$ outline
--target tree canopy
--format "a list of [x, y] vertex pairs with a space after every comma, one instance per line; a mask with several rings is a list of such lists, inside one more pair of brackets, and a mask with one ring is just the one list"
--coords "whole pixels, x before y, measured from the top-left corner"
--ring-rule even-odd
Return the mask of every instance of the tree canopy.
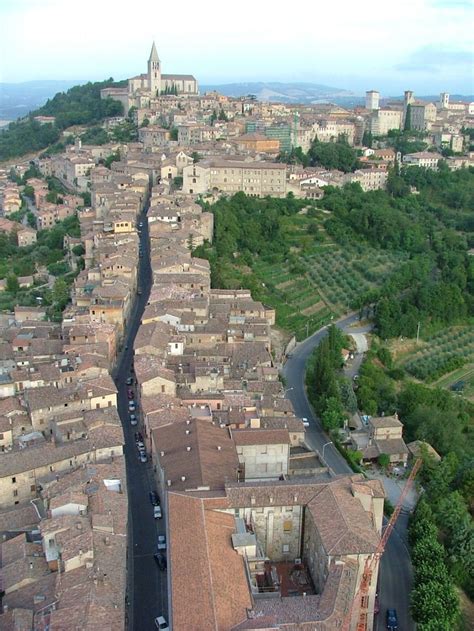
[[[97, 123], [108, 117], [119, 115], [123, 113], [123, 106], [120, 102], [110, 98], [100, 99], [100, 92], [103, 88], [120, 85], [109, 79], [105, 81], [92, 83], [74, 87], [65, 92], [58, 93], [43, 106], [29, 114], [26, 118], [10, 123], [6, 129], [0, 134], [0, 160], [23, 155], [30, 152], [39, 151], [57, 143], [60, 139], [61, 131], [73, 125], [87, 125]], [[55, 116], [54, 123], [42, 124], [34, 119], [34, 116]]]

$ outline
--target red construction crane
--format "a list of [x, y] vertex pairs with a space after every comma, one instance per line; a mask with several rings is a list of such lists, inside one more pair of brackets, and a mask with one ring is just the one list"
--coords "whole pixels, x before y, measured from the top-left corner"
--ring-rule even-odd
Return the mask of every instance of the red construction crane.
[[[417, 459], [414, 464], [400, 497], [380, 540], [375, 553], [367, 558], [359, 588], [353, 600], [351, 608], [345, 618], [341, 627], [342, 631], [350, 631], [351, 622], [358, 611], [363, 598], [369, 594], [369, 588], [374, 567], [379, 562], [391, 533], [402, 508], [404, 500], [422, 464], [422, 459]], [[358, 620], [354, 631], [367, 631], [367, 616], [365, 612], [358, 613]]]

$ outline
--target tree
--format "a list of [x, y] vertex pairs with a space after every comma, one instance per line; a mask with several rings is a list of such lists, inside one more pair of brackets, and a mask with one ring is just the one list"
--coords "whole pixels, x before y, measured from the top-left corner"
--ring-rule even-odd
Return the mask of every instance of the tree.
[[372, 134], [370, 131], [366, 130], [363, 135], [362, 141], [362, 145], [369, 148], [372, 148], [373, 140]]
[[170, 131], [170, 140], [175, 141], [179, 140], [178, 139], [178, 130], [176, 127], [172, 127]]
[[381, 453], [378, 457], [378, 463], [380, 467], [384, 469], [388, 469], [390, 465], [390, 456], [384, 453]]
[[351, 414], [355, 414], [358, 408], [356, 395], [355, 395], [351, 380], [349, 378], [341, 377], [339, 380], [339, 384], [341, 399], [341, 401], [345, 409]]
[[140, 126], [141, 128], [148, 127], [150, 123], [150, 121], [149, 119], [145, 117], [142, 122]]
[[[104, 161], [104, 166], [109, 169], [111, 168], [112, 163], [116, 161], [120, 161], [121, 158], [119, 150], [107, 156]], [[85, 205], [91, 205], [89, 204], [91, 203], [87, 204]]]
[[449, 580], [438, 581], [435, 576], [433, 580], [421, 583], [414, 588], [411, 597], [412, 602], [411, 606], [414, 620], [418, 623], [425, 624], [431, 624], [435, 621], [440, 624], [439, 628], [445, 630], [454, 628], [454, 622], [458, 614], [458, 599], [452, 584]]
[[57, 278], [54, 283], [52, 293], [53, 301], [63, 310], [69, 299], [69, 289], [67, 284], [65, 280], [61, 278]]
[[191, 156], [193, 160], [194, 163], [198, 163], [201, 159], [201, 155], [196, 151], [193, 151], [191, 154]]
[[345, 418], [344, 412], [340, 400], [336, 397], [328, 397], [325, 402], [324, 409], [321, 415], [321, 419], [324, 429], [327, 431], [335, 430], [339, 428], [343, 427]]
[[408, 131], [411, 130], [411, 104], [408, 104], [406, 110], [405, 118], [404, 131]]
[[36, 217], [33, 212], [29, 211], [28, 211], [26, 216], [28, 225], [31, 227], [36, 229], [37, 226]]
[[23, 194], [27, 197], [33, 200], [34, 200], [34, 192], [35, 194], [34, 188], [30, 185], [25, 185], [23, 190]]
[[80, 256], [84, 255], [85, 251], [85, 249], [83, 245], [82, 244], [78, 244], [72, 248], [72, 251], [75, 256]]
[[12, 273], [7, 276], [6, 281], [6, 291], [11, 294], [16, 295], [18, 292], [20, 288], [18, 279], [16, 275]]

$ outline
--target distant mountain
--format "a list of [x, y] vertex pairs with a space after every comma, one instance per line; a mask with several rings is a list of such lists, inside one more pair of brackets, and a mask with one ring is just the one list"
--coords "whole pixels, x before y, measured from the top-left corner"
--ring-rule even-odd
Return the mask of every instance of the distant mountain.
[[200, 85], [201, 92], [217, 91], [222, 94], [233, 97], [244, 96], [251, 94], [256, 96], [259, 100], [264, 101], [295, 103], [311, 103], [332, 100], [336, 98], [354, 98], [355, 95], [351, 92], [346, 90], [320, 84], [306, 83], [259, 82], [253, 82], [249, 83], [235, 83], [220, 85]]
[[74, 86], [86, 83], [84, 80], [39, 80], [20, 83], [0, 83], [0, 119], [5, 120], [14, 120], [23, 116], [43, 105], [48, 99], [53, 97], [56, 93], [65, 91]]

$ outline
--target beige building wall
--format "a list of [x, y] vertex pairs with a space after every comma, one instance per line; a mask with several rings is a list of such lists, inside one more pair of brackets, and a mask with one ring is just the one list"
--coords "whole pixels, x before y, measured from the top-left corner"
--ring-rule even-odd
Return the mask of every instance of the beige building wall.
[[228, 164], [191, 165], [183, 169], [183, 191], [189, 194], [202, 194], [215, 189], [224, 193], [234, 194], [241, 191], [250, 196], [257, 197], [271, 196], [276, 197], [282, 197], [286, 195], [286, 167], [278, 168], [270, 166], [261, 165], [229, 162]]
[[253, 524], [258, 543], [262, 546], [265, 555], [273, 561], [293, 561], [301, 556], [301, 536], [304, 508], [300, 506], [277, 506], [273, 507], [248, 508], [240, 509], [239, 516]]
[[237, 445], [237, 451], [239, 462], [245, 464], [245, 480], [270, 478], [277, 479], [283, 474], [288, 474], [289, 454], [289, 444]]

